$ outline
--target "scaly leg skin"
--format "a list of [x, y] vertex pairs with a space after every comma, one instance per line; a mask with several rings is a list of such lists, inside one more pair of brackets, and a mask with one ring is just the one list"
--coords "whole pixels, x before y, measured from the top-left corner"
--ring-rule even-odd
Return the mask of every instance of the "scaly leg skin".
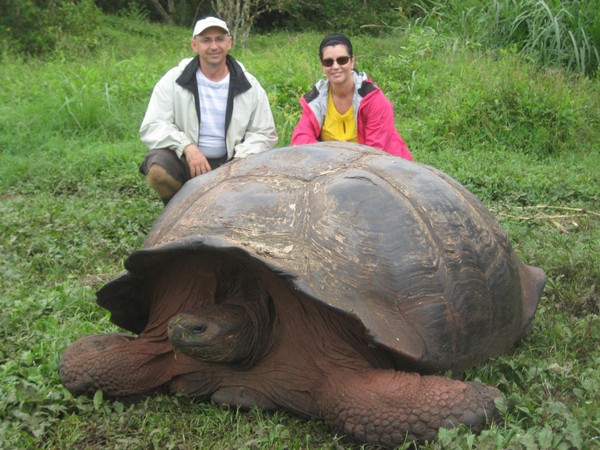
[[501, 395], [497, 389], [478, 382], [464, 382], [439, 376], [422, 376], [418, 374], [379, 370], [374, 370], [362, 374], [352, 373], [339, 373], [331, 379], [321, 407], [324, 418], [336, 431], [359, 441], [387, 447], [398, 446], [408, 440], [424, 441], [435, 438], [439, 428], [451, 428], [462, 424], [479, 433], [487, 423], [497, 419], [499, 415], [493, 400]]
[[173, 352], [158, 355], [154, 347], [152, 352], [148, 352], [148, 342], [139, 340], [127, 334], [114, 334], [90, 335], [81, 338], [69, 346], [62, 356], [59, 367], [59, 371], [62, 382], [67, 389], [74, 394], [91, 394], [100, 389], [107, 395], [119, 397], [145, 393], [150, 391], [162, 385], [171, 379], [169, 359], [173, 359]]

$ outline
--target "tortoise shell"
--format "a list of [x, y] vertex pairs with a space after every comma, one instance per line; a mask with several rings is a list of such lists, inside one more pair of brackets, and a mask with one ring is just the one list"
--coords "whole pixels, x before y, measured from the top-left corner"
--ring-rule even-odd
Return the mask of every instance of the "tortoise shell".
[[357, 144], [335, 142], [276, 149], [230, 163], [186, 183], [155, 223], [140, 250], [135, 252], [124, 262], [128, 272], [105, 285], [98, 293], [98, 303], [112, 312], [113, 323], [139, 334], [147, 324], [148, 310], [144, 286], [162, 266], [183, 253], [195, 252], [198, 258], [208, 258], [221, 251], [251, 267], [257, 264], [289, 280], [290, 289], [298, 289], [316, 302], [360, 320], [373, 344], [390, 350], [401, 366], [423, 371], [461, 370], [479, 360], [501, 353], [524, 336], [534, 315], [545, 280], [543, 270], [522, 264], [512, 249], [506, 233], [482, 203], [453, 178], [432, 167], [406, 160]]

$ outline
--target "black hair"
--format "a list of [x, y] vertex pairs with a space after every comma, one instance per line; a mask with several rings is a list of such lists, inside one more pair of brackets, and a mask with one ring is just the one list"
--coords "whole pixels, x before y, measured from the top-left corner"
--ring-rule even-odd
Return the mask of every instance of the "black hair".
[[343, 45], [347, 47], [350, 57], [353, 57], [353, 50], [352, 45], [348, 37], [342, 34], [329, 34], [323, 38], [319, 47], [319, 59], [322, 59], [323, 53], [323, 49], [328, 46]]

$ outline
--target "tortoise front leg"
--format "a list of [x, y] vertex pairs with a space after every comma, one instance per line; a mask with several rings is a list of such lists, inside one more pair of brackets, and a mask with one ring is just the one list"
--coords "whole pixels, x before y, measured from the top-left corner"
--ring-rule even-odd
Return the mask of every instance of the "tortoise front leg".
[[323, 396], [324, 400], [321, 406], [324, 418], [335, 430], [359, 441], [390, 447], [401, 445], [407, 440], [423, 441], [435, 438], [439, 428], [451, 428], [463, 424], [477, 432], [481, 431], [486, 423], [497, 419], [499, 415], [493, 400], [501, 395], [497, 389], [479, 382], [464, 382], [440, 376], [422, 376], [418, 374], [399, 372], [391, 370], [373, 370], [361, 373], [338, 373], [330, 380], [328, 392]]
[[[69, 346], [62, 356], [59, 367], [59, 371], [62, 382], [68, 390], [75, 394], [90, 394], [100, 389], [107, 395], [120, 397], [125, 396], [146, 393], [168, 382], [172, 377], [174, 353], [169, 345], [163, 345], [164, 349], [158, 343], [151, 343], [144, 339], [140, 339], [129, 335], [128, 334], [101, 334], [82, 337]], [[153, 345], [150, 352], [149, 345]]]

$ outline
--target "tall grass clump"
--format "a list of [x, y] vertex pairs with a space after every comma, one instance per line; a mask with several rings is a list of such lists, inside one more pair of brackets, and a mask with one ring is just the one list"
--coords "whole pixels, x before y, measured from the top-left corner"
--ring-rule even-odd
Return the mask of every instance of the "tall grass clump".
[[[103, 16], [100, 21], [103, 32], [97, 34], [94, 46], [81, 47], [77, 38], [72, 42], [67, 40], [54, 52], [35, 59], [16, 53], [5, 54], [3, 59], [11, 64], [6, 64], [0, 75], [3, 88], [0, 92], [0, 148], [2, 152], [15, 153], [27, 148], [34, 152], [47, 148], [54, 137], [70, 139], [85, 136], [113, 142], [137, 137], [140, 118], [147, 104], [150, 93], [156, 81], [189, 46], [189, 39], [185, 39], [183, 28], [175, 32], [159, 25], [150, 30], [139, 22], [120, 17]], [[44, 76], [33, 84], [23, 72], [36, 72]], [[123, 45], [129, 48], [138, 47], [138, 52], [123, 51]], [[155, 57], [152, 63], [148, 63], [151, 54]]]
[[548, 0], [495, 0], [487, 2], [456, 0], [447, 2], [422, 2], [425, 15], [421, 22], [438, 26], [447, 31], [453, 29], [486, 47], [501, 49], [512, 49], [525, 55], [539, 66], [546, 67], [550, 66], [565, 67], [574, 72], [593, 77], [598, 70], [600, 63], [600, 1]]
[[488, 31], [487, 38], [489, 43], [502, 47], [514, 46], [543, 66], [553, 65], [566, 67], [582, 74], [593, 75], [598, 69], [600, 62], [600, 3], [592, 1], [548, 0], [504, 0], [490, 2], [482, 9]]

